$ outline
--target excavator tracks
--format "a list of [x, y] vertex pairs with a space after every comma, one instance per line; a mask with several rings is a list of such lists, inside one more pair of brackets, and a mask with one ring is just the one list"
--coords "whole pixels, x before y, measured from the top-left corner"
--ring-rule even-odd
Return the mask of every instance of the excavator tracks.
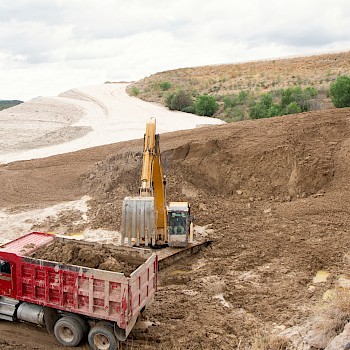
[[184, 258], [188, 256], [193, 255], [212, 244], [212, 240], [208, 240], [200, 243], [195, 243], [190, 244], [186, 247], [178, 248], [169, 247], [160, 249], [154, 249], [153, 251], [157, 254], [158, 258], [158, 270], [161, 270]]

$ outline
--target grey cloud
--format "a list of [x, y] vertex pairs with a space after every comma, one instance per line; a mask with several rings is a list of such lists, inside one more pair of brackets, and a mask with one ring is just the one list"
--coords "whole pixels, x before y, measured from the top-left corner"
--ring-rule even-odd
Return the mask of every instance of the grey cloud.
[[63, 23], [64, 19], [64, 8], [56, 3], [58, 2], [39, 0], [31, 0], [30, 3], [27, 1], [10, 1], [4, 0], [0, 2], [0, 23], [8, 23], [12, 21], [25, 22], [37, 22], [46, 23], [52, 25]]

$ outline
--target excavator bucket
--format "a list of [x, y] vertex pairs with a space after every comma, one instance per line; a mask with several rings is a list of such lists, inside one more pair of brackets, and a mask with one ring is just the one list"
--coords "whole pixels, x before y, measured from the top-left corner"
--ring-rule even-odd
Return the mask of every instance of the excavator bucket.
[[122, 226], [121, 224], [122, 232], [122, 245], [125, 245], [125, 239], [127, 239], [127, 245], [131, 246], [134, 245], [138, 246], [141, 245], [155, 245], [156, 233], [155, 235], [156, 227], [156, 213], [154, 197], [125, 197], [122, 208]]

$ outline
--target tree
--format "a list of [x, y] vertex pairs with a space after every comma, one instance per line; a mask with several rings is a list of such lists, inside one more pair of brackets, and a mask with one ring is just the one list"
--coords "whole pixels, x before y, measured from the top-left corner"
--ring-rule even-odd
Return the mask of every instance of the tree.
[[346, 107], [350, 107], [350, 78], [347, 76], [339, 76], [336, 80], [336, 81], [331, 84], [330, 89], [330, 95], [333, 103], [335, 107], [340, 108]]
[[197, 115], [206, 116], [211, 116], [218, 110], [219, 106], [214, 97], [204, 94], [206, 95], [201, 95], [196, 98], [195, 107], [196, 113]]
[[180, 111], [189, 106], [193, 105], [193, 103], [191, 95], [187, 92], [183, 90], [179, 90], [167, 96], [166, 101], [166, 103], [167, 107], [171, 110], [178, 110]]

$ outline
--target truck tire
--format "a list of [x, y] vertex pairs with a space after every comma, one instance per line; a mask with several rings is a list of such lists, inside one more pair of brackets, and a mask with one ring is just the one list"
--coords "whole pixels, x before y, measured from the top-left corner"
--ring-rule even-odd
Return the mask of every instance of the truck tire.
[[76, 319], [80, 324], [82, 328], [83, 332], [83, 337], [87, 336], [90, 329], [88, 325], [84, 319], [80, 315], [76, 314], [75, 314], [70, 313], [65, 316], [68, 317]]
[[108, 322], [103, 321], [97, 323], [90, 331], [88, 335], [88, 342], [91, 350], [115, 350], [119, 349], [120, 342], [116, 338], [114, 334], [114, 329], [112, 324]]
[[79, 321], [75, 318], [70, 316], [66, 316], [59, 319], [56, 323], [54, 327], [54, 333], [56, 338], [58, 342], [64, 346], [68, 346], [73, 347], [78, 345], [82, 341], [84, 334], [83, 328]]

